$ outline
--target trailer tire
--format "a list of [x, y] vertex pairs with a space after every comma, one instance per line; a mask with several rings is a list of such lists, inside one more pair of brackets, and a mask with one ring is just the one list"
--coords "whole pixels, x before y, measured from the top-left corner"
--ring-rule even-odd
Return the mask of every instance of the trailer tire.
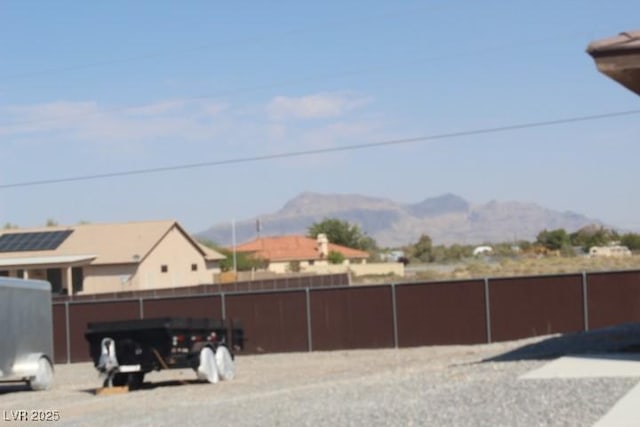
[[35, 375], [29, 378], [28, 383], [29, 386], [32, 390], [37, 391], [45, 390], [49, 389], [53, 381], [53, 367], [51, 363], [48, 358], [43, 356], [39, 358], [37, 366], [37, 370]]
[[144, 380], [145, 372], [132, 372], [130, 373], [117, 373], [113, 376], [112, 385], [118, 387], [127, 386], [130, 390], [134, 390], [139, 389], [142, 385]]
[[205, 347], [201, 349], [199, 356], [199, 364], [196, 372], [198, 379], [212, 383], [217, 383], [219, 380], [219, 375], [217, 366], [216, 362], [216, 358], [213, 351], [210, 347]]
[[135, 372], [133, 373], [129, 373], [128, 376], [127, 380], [127, 384], [130, 390], [135, 390], [141, 388], [142, 385], [144, 381], [145, 372]]
[[217, 348], [215, 356], [216, 356], [216, 364], [218, 369], [219, 375], [222, 380], [232, 380], [235, 376], [235, 368], [233, 359], [227, 347], [222, 345]]

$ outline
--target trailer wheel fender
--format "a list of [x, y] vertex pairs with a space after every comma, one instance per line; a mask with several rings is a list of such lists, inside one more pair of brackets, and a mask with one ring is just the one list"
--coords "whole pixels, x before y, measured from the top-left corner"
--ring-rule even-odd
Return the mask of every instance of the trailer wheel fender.
[[213, 349], [208, 345], [200, 350], [199, 359], [199, 364], [196, 372], [198, 379], [212, 383], [217, 383], [219, 380], [219, 374], [217, 366], [216, 359]]
[[220, 344], [217, 349], [215, 354], [216, 358], [216, 363], [219, 373], [220, 378], [223, 380], [232, 380], [235, 376], [235, 368], [233, 359], [227, 347]]

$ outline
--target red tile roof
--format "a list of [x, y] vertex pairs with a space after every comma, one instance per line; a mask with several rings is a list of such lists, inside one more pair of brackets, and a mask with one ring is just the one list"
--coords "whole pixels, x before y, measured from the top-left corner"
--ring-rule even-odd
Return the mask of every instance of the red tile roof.
[[[257, 257], [265, 259], [269, 261], [294, 261], [317, 260], [322, 259], [318, 250], [318, 242], [314, 239], [299, 235], [288, 235], [284, 236], [264, 237], [236, 246], [236, 251], [253, 253]], [[367, 252], [362, 251], [331, 243], [329, 242], [328, 247], [329, 252], [333, 251], [342, 253], [348, 259], [361, 259], [370, 257]]]

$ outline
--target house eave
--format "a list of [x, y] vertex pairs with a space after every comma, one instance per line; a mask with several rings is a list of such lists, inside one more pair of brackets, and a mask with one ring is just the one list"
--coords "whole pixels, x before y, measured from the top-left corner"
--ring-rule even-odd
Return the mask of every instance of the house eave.
[[594, 60], [599, 71], [638, 95], [640, 95], [640, 31], [622, 33], [618, 36], [594, 41], [587, 48], [587, 52]]

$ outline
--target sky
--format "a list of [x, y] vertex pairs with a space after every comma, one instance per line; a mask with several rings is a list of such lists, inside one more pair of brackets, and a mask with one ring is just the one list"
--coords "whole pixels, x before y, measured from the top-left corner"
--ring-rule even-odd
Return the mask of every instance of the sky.
[[[24, 227], [43, 226], [49, 218], [64, 224], [176, 219], [193, 234], [218, 223], [249, 219], [276, 211], [301, 192], [359, 194], [410, 203], [450, 192], [478, 204], [493, 200], [531, 202], [553, 210], [577, 212], [623, 230], [640, 231], [640, 167], [640, 114], [502, 132], [477, 133], [472, 131], [640, 109], [640, 98], [600, 73], [585, 50], [589, 42], [639, 28], [640, 2], [612, 0], [514, 1], [337, 1], [311, 2], [113, 1], [105, 2], [0, 0], [0, 205], [0, 226], [9, 222]], [[418, 141], [352, 150], [348, 147], [414, 138]], [[283, 157], [279, 155], [324, 150], [338, 151]], [[467, 131], [462, 137], [430, 138]], [[157, 172], [117, 175], [122, 172], [152, 170]]]

